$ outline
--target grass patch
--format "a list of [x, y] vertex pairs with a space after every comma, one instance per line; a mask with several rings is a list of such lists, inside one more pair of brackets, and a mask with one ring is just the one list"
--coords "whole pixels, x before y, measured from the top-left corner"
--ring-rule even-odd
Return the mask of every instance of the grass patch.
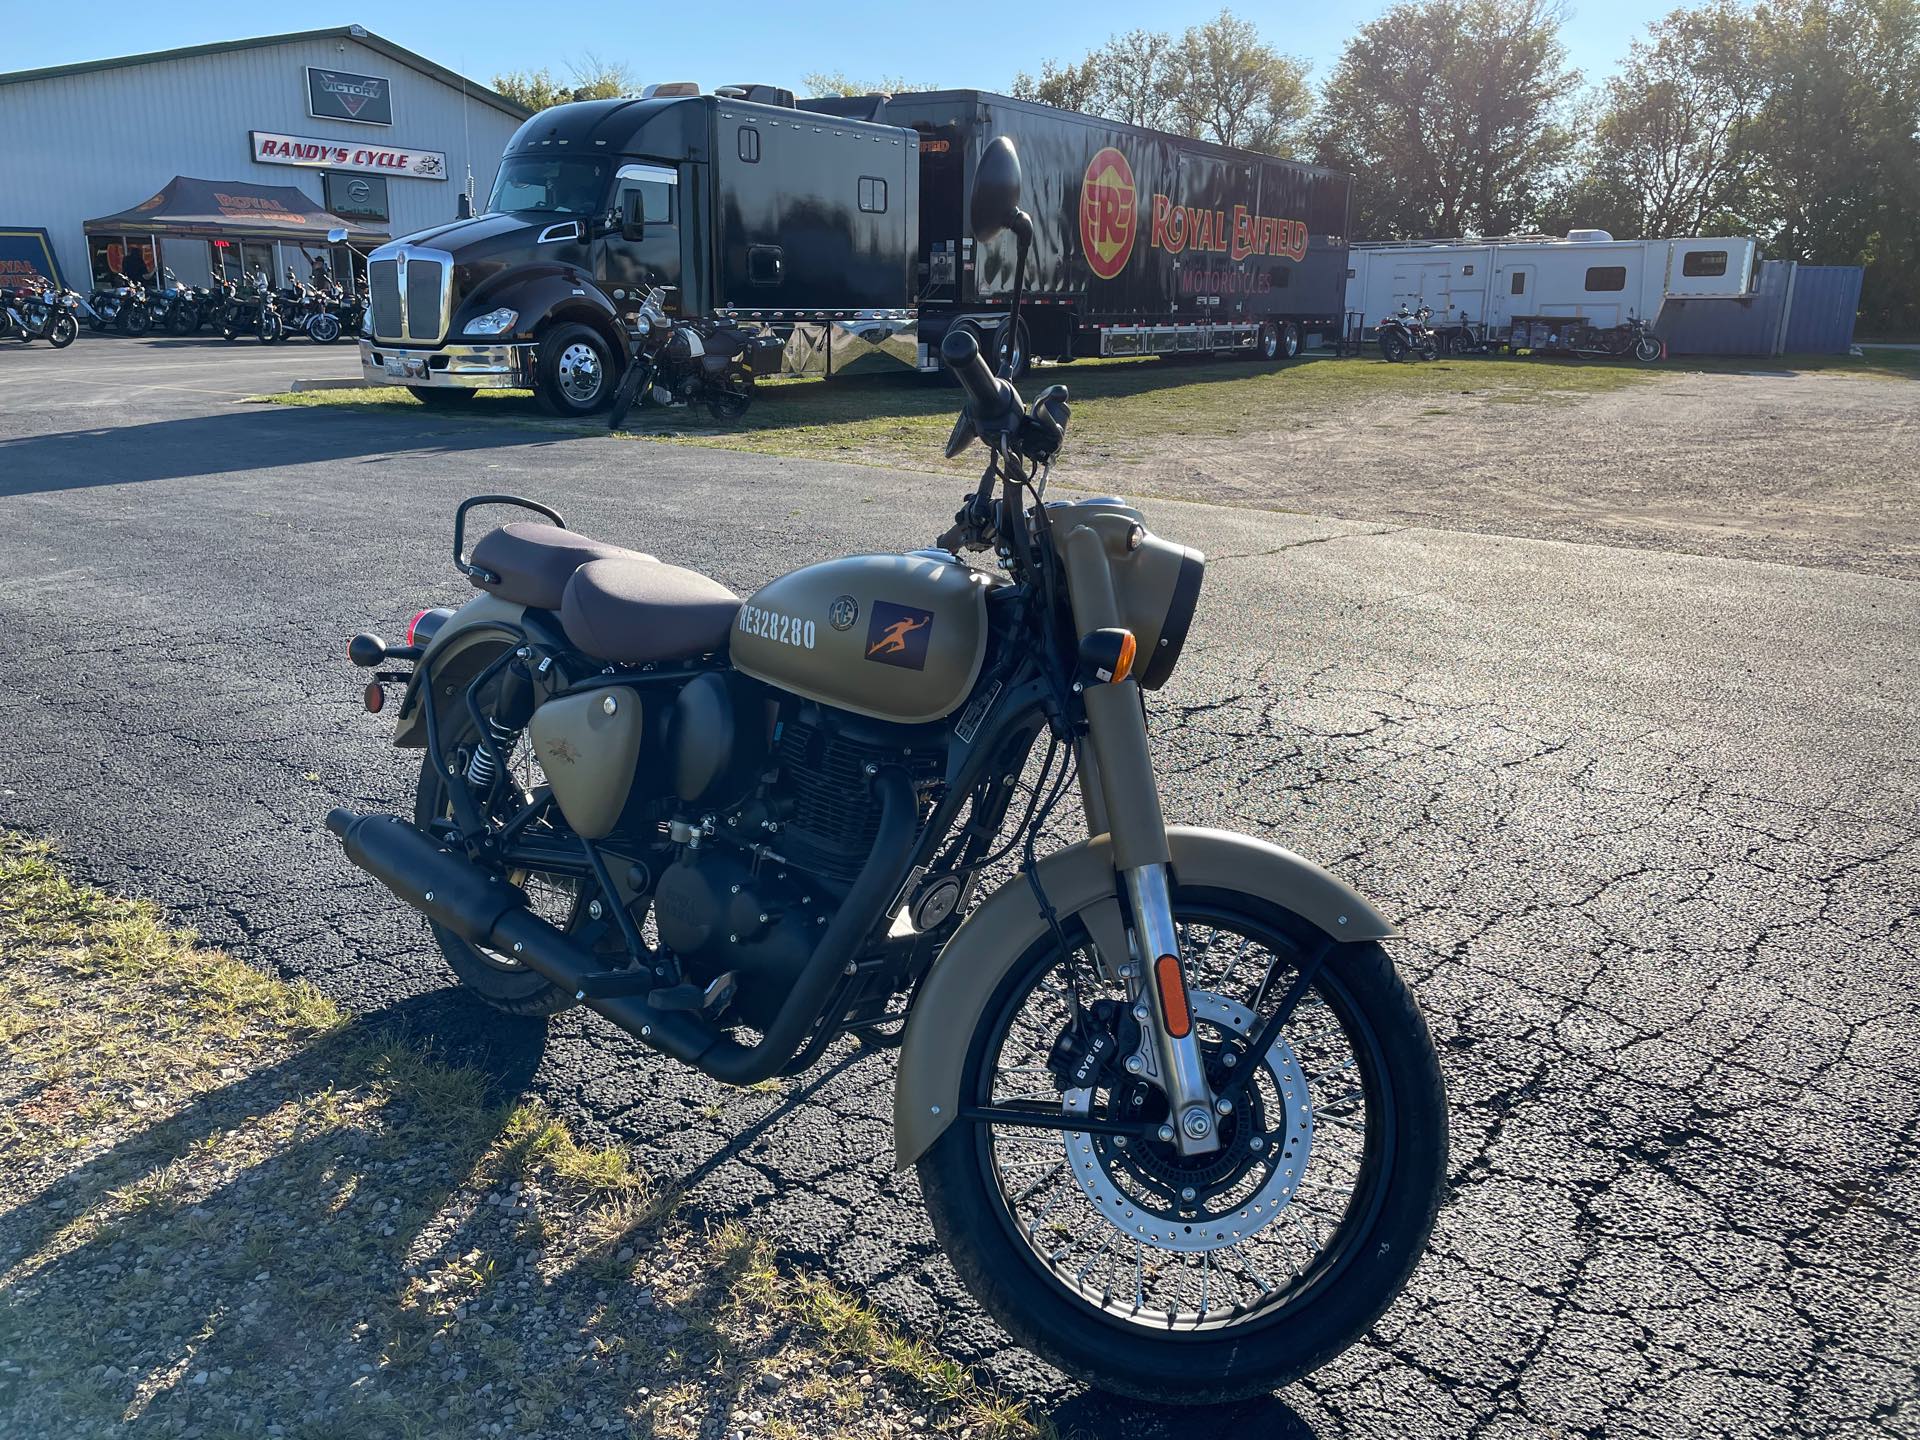
[[607, 1420], [618, 1435], [697, 1437], [743, 1430], [800, 1437], [912, 1426], [998, 1438], [1041, 1434], [1022, 1408], [981, 1387], [969, 1372], [819, 1277], [782, 1275], [767, 1242], [734, 1225], [710, 1236], [622, 1147], [583, 1144], [538, 1104], [494, 1101], [485, 1069], [452, 1062], [427, 1039], [354, 1020], [308, 985], [279, 982], [169, 926], [158, 910], [73, 881], [46, 847], [0, 831], [0, 1435], [111, 1436], [134, 1428], [210, 1437], [572, 1435]]
[[[1074, 455], [1077, 460], [1129, 459], [1172, 440], [1221, 440], [1307, 423], [1391, 398], [1552, 399], [1607, 392], [1646, 381], [1650, 372], [1629, 365], [1484, 358], [1392, 365], [1373, 357], [1326, 358], [1275, 367], [1240, 361], [1200, 362], [1164, 359], [1092, 361], [1038, 368], [1022, 386], [1029, 397], [1053, 382], [1069, 385], [1074, 409]], [[976, 456], [946, 463], [941, 451], [960, 404], [959, 392], [934, 378], [902, 375], [854, 379], [773, 381], [759, 386], [753, 406], [739, 423], [724, 426], [701, 411], [637, 410], [630, 419], [628, 438], [954, 473], [978, 470]], [[352, 406], [401, 415], [426, 410], [402, 387], [256, 396], [272, 403], [307, 406]], [[480, 401], [459, 414], [459, 421], [543, 424], [571, 432], [596, 433], [598, 425], [550, 420], [520, 392], [484, 392]]]

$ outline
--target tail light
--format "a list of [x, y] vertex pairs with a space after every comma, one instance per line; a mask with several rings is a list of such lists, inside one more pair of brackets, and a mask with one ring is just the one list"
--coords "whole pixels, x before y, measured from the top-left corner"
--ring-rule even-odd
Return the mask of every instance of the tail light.
[[454, 610], [447, 606], [418, 611], [408, 623], [406, 634], [407, 646], [423, 646], [428, 644], [448, 619], [454, 614]]

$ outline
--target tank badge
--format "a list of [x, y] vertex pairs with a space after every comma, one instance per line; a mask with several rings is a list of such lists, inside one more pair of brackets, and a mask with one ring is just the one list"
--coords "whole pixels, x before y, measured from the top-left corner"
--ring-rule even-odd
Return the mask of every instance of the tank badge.
[[917, 670], [925, 669], [934, 612], [877, 600], [873, 605], [867, 638], [866, 657], [870, 661]]
[[853, 596], [844, 594], [832, 601], [828, 609], [829, 624], [837, 631], [847, 631], [856, 623], [859, 613], [859, 604]]

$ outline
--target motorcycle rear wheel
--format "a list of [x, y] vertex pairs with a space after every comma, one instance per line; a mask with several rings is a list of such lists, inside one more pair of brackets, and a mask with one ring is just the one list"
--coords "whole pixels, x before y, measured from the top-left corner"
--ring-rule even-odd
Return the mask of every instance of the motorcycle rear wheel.
[[1388, 332], [1379, 335], [1378, 340], [1383, 358], [1390, 363], [1397, 363], [1405, 358], [1410, 348], [1407, 339], [1396, 332]]
[[[917, 1163], [933, 1228], [967, 1289], [1021, 1345], [1068, 1373], [1109, 1392], [1158, 1403], [1223, 1403], [1268, 1392], [1322, 1365], [1358, 1340], [1402, 1290], [1423, 1250], [1445, 1185], [1447, 1137], [1445, 1094], [1432, 1041], [1418, 1007], [1377, 943], [1335, 944], [1278, 1043], [1261, 1058], [1245, 1054], [1246, 1041], [1322, 939], [1295, 918], [1257, 896], [1176, 889], [1173, 905], [1187, 951], [1196, 1019], [1207, 1023], [1209, 1071], [1217, 1087], [1243, 1063], [1262, 1067], [1223, 1124], [1220, 1154], [1183, 1161], [1164, 1143], [960, 1120]], [[976, 1021], [961, 1085], [962, 1104], [988, 1105], [1035, 1097], [1114, 1119], [1153, 1119], [1157, 1089], [1107, 1070], [1092, 1091], [1061, 1093], [1047, 1071], [1048, 1048], [1065, 1017], [1061, 977], [1095, 975], [1088, 956], [1071, 969], [1050, 939], [1020, 958]], [[1069, 921], [1069, 945], [1087, 952], [1085, 930]], [[1270, 955], [1276, 983], [1259, 986]]]
[[[437, 944], [460, 983], [493, 1009], [521, 1016], [547, 1016], [573, 1007], [573, 997], [517, 961], [473, 945], [439, 924], [429, 921]], [[577, 928], [584, 920], [587, 900], [575, 878], [514, 872], [505, 877], [527, 890], [535, 912], [565, 931]], [[446, 777], [435, 770], [430, 755], [424, 759], [416, 793], [414, 824], [422, 829], [451, 815]], [[456, 716], [442, 723], [440, 753], [464, 767], [476, 734], [470, 715], [462, 707]], [[509, 758], [509, 767], [519, 771], [523, 781], [532, 778], [531, 767], [536, 766], [529, 742], [523, 734]]]

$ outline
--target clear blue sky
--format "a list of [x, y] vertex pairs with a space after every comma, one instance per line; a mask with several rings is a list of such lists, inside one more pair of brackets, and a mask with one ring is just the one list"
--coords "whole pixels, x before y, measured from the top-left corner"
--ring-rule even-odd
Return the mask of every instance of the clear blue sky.
[[[1219, 0], [1111, 0], [1103, 5], [1036, 6], [1031, 0], [972, 0], [961, 6], [930, 5], [924, 0], [834, 0], [822, 4], [729, 0], [684, 4], [573, 0], [564, 6], [517, 0], [416, 0], [406, 6], [340, 3], [324, 8], [135, 5], [114, 0], [70, 11], [57, 6], [0, 0], [8, 15], [0, 70], [23, 69], [263, 34], [354, 22], [483, 82], [502, 70], [548, 65], [560, 74], [587, 51], [628, 65], [640, 80], [692, 79], [706, 87], [745, 80], [799, 87], [807, 73], [841, 71], [856, 79], [896, 76], [943, 85], [1003, 89], [1018, 69], [1035, 69], [1042, 58], [1076, 58], [1114, 33], [1138, 27], [1178, 31], [1219, 11]], [[1271, 44], [1312, 61], [1316, 78], [1325, 77], [1351, 30], [1387, 9], [1391, 0], [1309, 0], [1309, 4], [1241, 0], [1232, 8], [1258, 25]], [[1573, 0], [1565, 37], [1573, 61], [1592, 81], [1612, 68], [1634, 35], [1680, 0]]]

